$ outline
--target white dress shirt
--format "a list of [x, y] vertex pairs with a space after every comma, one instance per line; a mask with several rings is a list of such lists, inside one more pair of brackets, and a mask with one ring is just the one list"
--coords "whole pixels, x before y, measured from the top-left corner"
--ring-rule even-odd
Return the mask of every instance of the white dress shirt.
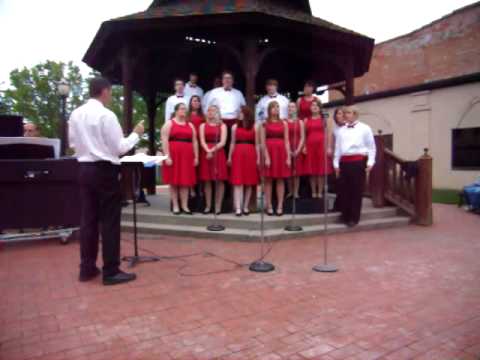
[[70, 146], [75, 149], [75, 156], [79, 162], [85, 162], [108, 161], [114, 164], [120, 164], [120, 156], [126, 153], [134, 147], [139, 140], [138, 134], [134, 133], [125, 138], [123, 134], [122, 129], [115, 114], [104, 106], [101, 102], [95, 99], [90, 99], [88, 102], [73, 111], [69, 120], [69, 136]]
[[280, 119], [288, 119], [288, 111], [289, 99], [281, 94], [277, 94], [275, 95], [266, 95], [260, 99], [256, 106], [255, 117], [257, 122], [264, 122], [268, 116], [268, 107], [271, 102], [274, 101], [278, 102], [280, 109]]
[[207, 109], [211, 105], [215, 105], [219, 107], [222, 119], [237, 119], [241, 106], [247, 105], [245, 99], [242, 93], [238, 90], [233, 88], [229, 90], [224, 89], [223, 87], [218, 87], [220, 88], [213, 89], [211, 93], [209, 94], [206, 105]]
[[341, 157], [345, 155], [364, 155], [368, 157], [367, 166], [372, 166], [375, 164], [376, 148], [373, 132], [369, 126], [361, 122], [357, 121], [355, 123], [338, 128], [335, 138], [335, 151], [333, 163], [335, 168], [338, 169], [339, 167]]
[[166, 102], [165, 109], [165, 122], [168, 122], [171, 118], [175, 110], [175, 106], [180, 103], [184, 103], [188, 108], [189, 104], [190, 97], [185, 94], [184, 95], [176, 94], [169, 97]]
[[204, 92], [202, 88], [197, 85], [193, 85], [189, 82], [187, 82], [185, 86], [185, 90], [184, 91], [186, 96], [190, 98], [195, 95], [199, 96], [202, 100], [203, 95], [204, 97]]

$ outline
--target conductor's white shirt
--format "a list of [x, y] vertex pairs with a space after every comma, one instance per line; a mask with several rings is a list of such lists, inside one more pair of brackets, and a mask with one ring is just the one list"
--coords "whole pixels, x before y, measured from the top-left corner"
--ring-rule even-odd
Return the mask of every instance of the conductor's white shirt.
[[222, 119], [237, 119], [241, 106], [247, 105], [245, 99], [242, 93], [238, 90], [233, 88], [228, 90], [223, 87], [215, 88], [209, 95], [206, 105], [207, 108], [212, 105], [215, 105], [219, 107]]
[[184, 91], [186, 96], [190, 98], [195, 95], [200, 97], [201, 100], [204, 95], [204, 92], [202, 88], [197, 85], [193, 85], [189, 82], [187, 82], [185, 86], [185, 90]]
[[165, 122], [168, 122], [171, 118], [175, 110], [174, 110], [176, 105], [180, 103], [184, 103], [188, 108], [189, 105], [190, 97], [185, 94], [183, 95], [176, 94], [169, 97], [166, 102], [165, 109]]
[[70, 146], [75, 149], [75, 156], [79, 162], [85, 162], [108, 161], [114, 164], [120, 164], [120, 156], [126, 153], [134, 147], [139, 140], [138, 134], [134, 133], [125, 138], [123, 134], [122, 129], [115, 114], [104, 106], [101, 102], [95, 99], [90, 99], [83, 105], [73, 111], [69, 120], [69, 136]]
[[347, 155], [364, 155], [368, 157], [367, 166], [372, 166], [375, 164], [376, 148], [373, 132], [369, 126], [361, 122], [357, 121], [351, 125], [346, 125], [339, 128], [338, 129], [335, 136], [335, 151], [333, 163], [335, 168], [338, 169], [339, 167], [341, 157]]
[[280, 109], [280, 119], [288, 119], [288, 111], [289, 99], [281, 94], [277, 94], [275, 95], [267, 95], [261, 98], [257, 104], [255, 113], [257, 122], [261, 122], [265, 121], [268, 116], [268, 107], [270, 103], [274, 101], [278, 102]]

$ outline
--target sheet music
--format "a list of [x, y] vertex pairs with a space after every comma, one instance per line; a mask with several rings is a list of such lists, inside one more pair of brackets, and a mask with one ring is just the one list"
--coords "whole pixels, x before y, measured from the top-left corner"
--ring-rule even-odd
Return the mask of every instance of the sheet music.
[[120, 159], [121, 163], [143, 163], [145, 168], [146, 167], [152, 167], [161, 165], [166, 158], [167, 160], [167, 156], [162, 155], [160, 156], [150, 156], [146, 154], [142, 153], [137, 153], [137, 154], [130, 156], [125, 156]]
[[41, 138], [31, 137], [0, 137], [0, 145], [24, 144], [40, 145], [53, 147], [54, 151], [54, 155], [57, 160], [60, 156], [60, 139]]

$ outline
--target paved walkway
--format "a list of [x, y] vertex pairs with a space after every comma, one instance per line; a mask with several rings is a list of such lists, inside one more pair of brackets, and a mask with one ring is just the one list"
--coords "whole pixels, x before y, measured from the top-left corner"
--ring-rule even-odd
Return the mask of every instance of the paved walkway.
[[[77, 282], [78, 243], [61, 246], [54, 240], [4, 247], [0, 251], [0, 359], [72, 360], [175, 359], [322, 359], [326, 360], [355, 359], [480, 359], [480, 217], [449, 206], [436, 206], [435, 210], [436, 224], [431, 228], [411, 227], [341, 235], [331, 238], [331, 257], [342, 270], [335, 274], [312, 273], [311, 267], [322, 259], [322, 237], [287, 241], [275, 244], [269, 258], [278, 268], [273, 274], [256, 274], [215, 257], [201, 255], [143, 265], [135, 268], [140, 280], [124, 286], [103, 287], [98, 280], [84, 284]], [[209, 251], [245, 264], [255, 258], [258, 252], [254, 244], [190, 239], [142, 239], [141, 246], [159, 254], [168, 256]], [[132, 249], [126, 235], [122, 251], [128, 255]], [[218, 272], [210, 275], [196, 276], [206, 272]]]

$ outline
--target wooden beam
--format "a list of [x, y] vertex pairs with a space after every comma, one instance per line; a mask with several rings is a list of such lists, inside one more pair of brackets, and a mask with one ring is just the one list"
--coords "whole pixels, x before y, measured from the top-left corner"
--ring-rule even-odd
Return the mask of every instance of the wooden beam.
[[415, 204], [416, 222], [418, 225], [431, 226], [433, 223], [432, 194], [433, 181], [432, 177], [433, 161], [432, 157], [428, 154], [428, 148], [424, 149], [424, 154], [417, 162], [418, 166], [418, 170], [416, 182], [416, 191]]
[[244, 53], [243, 55], [244, 71], [246, 82], [246, 97], [247, 105], [253, 110], [255, 106], [255, 97], [256, 77], [259, 69], [258, 62], [258, 49], [257, 40], [253, 37], [246, 37], [244, 44]]
[[122, 55], [122, 74], [123, 96], [123, 125], [125, 133], [130, 133], [133, 129], [133, 89], [132, 85], [133, 77], [133, 68], [131, 58], [131, 53], [130, 48], [128, 45], [123, 48]]
[[354, 101], [354, 66], [353, 57], [351, 56], [349, 57], [348, 57], [344, 67], [345, 81], [345, 101], [346, 105], [353, 105]]

